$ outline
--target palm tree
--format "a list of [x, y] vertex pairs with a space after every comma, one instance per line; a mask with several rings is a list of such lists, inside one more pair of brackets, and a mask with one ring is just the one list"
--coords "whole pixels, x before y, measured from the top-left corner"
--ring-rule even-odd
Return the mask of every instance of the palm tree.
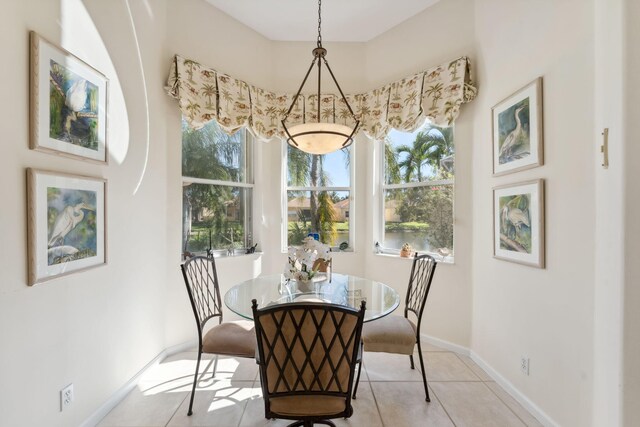
[[436, 83], [436, 84], [429, 86], [427, 90], [425, 91], [427, 95], [432, 97], [433, 98], [431, 110], [437, 108], [437, 103], [442, 97], [442, 92], [444, 88], [443, 84], [441, 83]]
[[222, 95], [223, 99], [226, 101], [226, 107], [228, 110], [229, 106], [229, 103], [232, 99], [232, 95], [230, 91], [226, 88], [223, 88], [222, 91]]
[[321, 118], [325, 120], [328, 120], [332, 118], [334, 114], [334, 109], [331, 107], [327, 108], [323, 108], [321, 114]]
[[385, 169], [385, 182], [388, 184], [396, 184], [400, 182], [400, 171], [398, 163], [398, 154], [393, 148], [389, 139], [387, 138], [384, 142]]
[[412, 106], [416, 104], [418, 92], [414, 90], [408, 94], [404, 100], [405, 107], [406, 105], [410, 105]]
[[212, 84], [203, 84], [201, 91], [203, 95], [207, 98], [208, 101], [205, 107], [208, 109], [213, 109], [213, 105], [211, 100], [212, 96], [216, 95], [217, 90], [216, 86]]
[[184, 63], [184, 65], [189, 68], [186, 70], [189, 77], [188, 76], [188, 81], [192, 82], [190, 83], [195, 83], [194, 79], [193, 81], [194, 68], [199, 68], [199, 64], [192, 60], [186, 59], [185, 58]]
[[[238, 159], [242, 150], [242, 136], [239, 132], [231, 136], [224, 132], [213, 122], [198, 130], [192, 129], [183, 120], [182, 131], [182, 176], [188, 177], [227, 181], [238, 181], [242, 172]], [[200, 222], [207, 226], [217, 240], [230, 226], [227, 222], [226, 209], [228, 204], [238, 201], [240, 195], [236, 187], [192, 183], [185, 185], [183, 192], [183, 247], [186, 251], [191, 234], [191, 224]], [[219, 246], [223, 242], [217, 241]]]
[[278, 113], [278, 109], [274, 106], [270, 106], [266, 108], [265, 112], [268, 116], [270, 119], [270, 124], [271, 126], [275, 126], [275, 121], [277, 117]]
[[[324, 156], [306, 153], [296, 148], [288, 146], [288, 160], [289, 186], [314, 187], [331, 185], [330, 179], [324, 171]], [[321, 240], [326, 243], [332, 243], [335, 239], [336, 234], [335, 223], [337, 215], [329, 194], [328, 192], [310, 191], [309, 197], [310, 203], [310, 212], [309, 225], [311, 230], [319, 232], [321, 236]], [[345, 160], [347, 168], [350, 160], [349, 150], [342, 150], [345, 155]]]
[[188, 116], [192, 121], [198, 113], [200, 109], [200, 105], [190, 100], [189, 99], [189, 103], [186, 108], [188, 112]]
[[404, 158], [397, 163], [398, 170], [403, 171], [403, 178], [405, 182], [415, 181], [420, 182], [423, 180], [423, 166], [430, 165], [434, 172], [440, 170], [440, 163], [442, 159], [453, 154], [452, 135], [452, 128], [445, 128], [431, 127], [426, 130], [418, 133], [411, 146], [406, 145], [402, 145], [396, 148], [397, 155], [406, 154]]

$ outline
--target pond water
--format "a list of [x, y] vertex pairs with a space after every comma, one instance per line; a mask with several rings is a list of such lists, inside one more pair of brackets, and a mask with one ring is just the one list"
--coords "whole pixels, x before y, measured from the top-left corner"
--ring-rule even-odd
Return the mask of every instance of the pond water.
[[[426, 232], [420, 232], [404, 230], [399, 231], [386, 231], [384, 238], [384, 242], [379, 242], [386, 248], [400, 249], [405, 242], [410, 244], [414, 251], [429, 251], [431, 248], [427, 240]], [[348, 232], [337, 232], [336, 246], [344, 241], [348, 241]]]
[[381, 243], [383, 247], [390, 248], [400, 249], [404, 243], [409, 243], [414, 251], [430, 251], [431, 247], [428, 242], [426, 232], [420, 232], [404, 230], [400, 231], [385, 231], [384, 242]]

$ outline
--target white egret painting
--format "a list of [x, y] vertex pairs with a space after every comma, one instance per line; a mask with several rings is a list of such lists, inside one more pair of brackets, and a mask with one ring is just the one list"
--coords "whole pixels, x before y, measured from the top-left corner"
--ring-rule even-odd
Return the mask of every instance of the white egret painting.
[[102, 179], [32, 169], [28, 169], [29, 235], [29, 284], [32, 285], [74, 272], [106, 263], [106, 248], [105, 205], [106, 181]]
[[47, 187], [48, 231], [48, 261], [49, 265], [91, 257], [96, 255], [97, 251], [96, 208], [96, 192], [91, 191], [52, 187]]
[[544, 217], [543, 200], [544, 184], [543, 179], [516, 184], [512, 184], [494, 188], [494, 257], [543, 268], [544, 264]]
[[31, 51], [31, 100], [31, 148], [50, 153], [107, 163], [107, 117], [108, 79], [101, 73], [79, 58], [67, 51], [50, 43], [32, 31], [30, 35]]
[[494, 175], [499, 175], [542, 165], [543, 161], [542, 126], [542, 78], [539, 78], [501, 102], [492, 109], [493, 149], [493, 163]]
[[63, 65], [50, 59], [50, 95], [49, 136], [54, 139], [89, 149], [97, 152], [99, 143], [99, 129], [101, 125], [98, 118], [99, 91], [98, 86], [81, 77]]

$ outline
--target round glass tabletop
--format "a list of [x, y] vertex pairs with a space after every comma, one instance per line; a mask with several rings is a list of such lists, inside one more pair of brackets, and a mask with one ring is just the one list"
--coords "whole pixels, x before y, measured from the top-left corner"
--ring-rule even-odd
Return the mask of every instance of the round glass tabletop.
[[399, 304], [399, 295], [394, 289], [380, 282], [354, 276], [332, 273], [330, 282], [326, 275], [318, 273], [311, 282], [303, 284], [285, 279], [282, 274], [262, 276], [241, 283], [234, 286], [225, 294], [224, 299], [226, 306], [235, 313], [247, 319], [252, 319], [251, 299], [256, 299], [259, 307], [305, 301], [322, 302], [348, 306], [359, 309], [362, 300], [366, 301], [365, 322], [385, 316], [395, 310]]

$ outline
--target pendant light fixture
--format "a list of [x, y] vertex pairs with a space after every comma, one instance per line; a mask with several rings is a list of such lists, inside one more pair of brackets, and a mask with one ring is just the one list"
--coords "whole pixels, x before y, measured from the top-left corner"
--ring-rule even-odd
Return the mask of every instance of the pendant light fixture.
[[[321, 26], [321, 0], [318, 0], [318, 29], [317, 46], [312, 52], [314, 58], [287, 112], [281, 122], [286, 133], [288, 144], [310, 154], [326, 154], [349, 146], [352, 142], [360, 122], [355, 115], [336, 79], [325, 57], [328, 50], [322, 47]], [[321, 74], [323, 62], [326, 67], [337, 88], [343, 101], [355, 123], [353, 127], [329, 122], [320, 122], [322, 117], [320, 104], [321, 96]], [[309, 122], [293, 126], [289, 129], [285, 122], [293, 109], [308, 78], [313, 68], [317, 63], [317, 122]]]

